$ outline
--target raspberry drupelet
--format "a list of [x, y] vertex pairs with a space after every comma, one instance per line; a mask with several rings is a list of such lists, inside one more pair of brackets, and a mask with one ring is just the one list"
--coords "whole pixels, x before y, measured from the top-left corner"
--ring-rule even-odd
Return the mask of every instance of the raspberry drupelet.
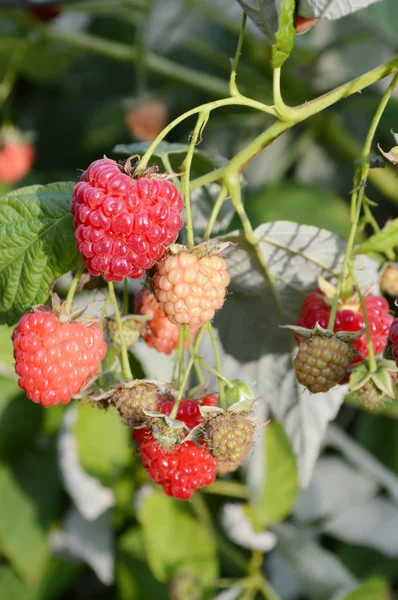
[[183, 207], [182, 198], [174, 184], [164, 179], [142, 177], [135, 179], [123, 171], [115, 161], [105, 158], [93, 162], [81, 177], [81, 181], [75, 185], [71, 206], [74, 222], [77, 247], [83, 258], [90, 273], [95, 276], [101, 275], [108, 281], [122, 281], [126, 276], [134, 279], [140, 278], [158, 260], [163, 257], [167, 246], [176, 240], [183, 223], [180, 213]]

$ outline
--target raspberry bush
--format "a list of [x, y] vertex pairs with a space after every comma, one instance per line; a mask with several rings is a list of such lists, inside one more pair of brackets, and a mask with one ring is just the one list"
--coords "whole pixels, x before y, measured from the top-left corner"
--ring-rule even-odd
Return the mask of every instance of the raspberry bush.
[[[396, 49], [395, 0], [384, 0], [356, 17], [354, 10], [373, 4], [373, 0], [261, 0], [164, 0], [73, 3], [65, 0], [5, 8], [0, 29], [0, 338], [0, 490], [0, 597], [42, 600], [81, 598], [204, 600], [228, 598], [282, 600], [387, 600], [394, 591], [398, 546], [392, 533], [396, 525], [397, 467], [393, 444], [397, 414], [398, 326], [395, 314], [398, 221], [389, 202], [397, 204], [397, 136], [393, 119], [397, 102], [398, 56], [364, 73], [374, 57], [355, 47], [364, 64], [350, 81], [340, 82], [339, 59], [346, 73], [353, 68], [347, 51], [363, 31], [378, 46], [381, 38], [391, 57]], [[340, 44], [349, 29], [349, 44]]]

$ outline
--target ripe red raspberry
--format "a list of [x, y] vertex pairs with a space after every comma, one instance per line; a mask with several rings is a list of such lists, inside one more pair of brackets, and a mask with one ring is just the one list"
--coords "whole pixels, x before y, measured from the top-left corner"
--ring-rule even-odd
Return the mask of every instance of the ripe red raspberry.
[[312, 393], [318, 393], [327, 391], [339, 383], [349, 370], [352, 356], [352, 349], [349, 344], [334, 337], [323, 337], [315, 334], [314, 336], [301, 342], [293, 362], [297, 380]]
[[226, 288], [230, 281], [225, 261], [220, 254], [216, 254], [199, 257], [192, 251], [183, 251], [178, 254], [169, 255], [159, 262], [154, 277], [155, 294], [162, 309], [171, 322], [177, 325], [188, 324], [192, 329], [196, 330], [214, 317], [215, 311], [221, 308], [225, 300]]
[[[197, 426], [200, 423], [205, 421], [200, 412], [199, 406], [215, 406], [217, 403], [217, 395], [210, 394], [202, 399], [197, 400], [185, 399], [181, 401], [178, 409], [176, 419], [184, 422], [190, 430]], [[163, 399], [159, 401], [158, 410], [166, 415], [170, 415], [172, 409], [174, 405], [174, 400]]]
[[28, 398], [47, 407], [60, 403], [68, 403], [74, 395], [78, 393], [90, 378], [97, 372], [101, 362], [105, 356], [107, 350], [102, 331], [96, 324], [86, 325], [76, 322], [61, 323], [57, 317], [51, 312], [32, 312], [24, 314], [12, 335], [16, 364], [15, 369], [19, 377], [19, 386], [26, 391]]
[[[373, 347], [376, 355], [381, 354], [387, 346], [389, 328], [393, 318], [389, 313], [389, 306], [387, 300], [381, 296], [368, 295], [364, 297], [364, 301], [369, 322]], [[320, 327], [327, 328], [331, 308], [327, 301], [327, 297], [319, 288], [307, 295], [302, 306], [301, 313], [296, 323], [297, 326], [313, 329], [318, 321]], [[363, 316], [359, 301], [349, 300], [344, 303], [340, 302], [336, 315], [334, 327], [334, 332], [343, 331], [355, 332], [365, 327]], [[361, 357], [357, 356], [351, 360], [352, 364], [357, 363], [368, 356], [366, 333], [365, 331], [359, 338], [353, 341], [352, 345], [357, 348]]]
[[395, 359], [397, 366], [398, 364], [398, 319], [393, 319], [393, 320], [390, 327], [389, 334], [389, 339], [392, 343], [392, 352]]
[[236, 413], [225, 411], [209, 417], [203, 427], [203, 438], [212, 455], [220, 464], [226, 463], [230, 468], [232, 463], [237, 466], [241, 464], [252, 446], [255, 427], [254, 422], [249, 419], [247, 413], [242, 412]]
[[161, 485], [167, 495], [183, 500], [189, 499], [196, 489], [209, 485], [216, 479], [216, 461], [206, 449], [196, 446], [194, 442], [189, 441], [167, 448], [162, 447], [154, 438], [149, 429], [134, 429], [133, 438], [137, 441], [143, 465], [153, 481]]
[[76, 232], [77, 246], [91, 274], [95, 276], [102, 275], [108, 281], [121, 281], [127, 276], [135, 280], [144, 275], [145, 271], [164, 255], [166, 246], [175, 241], [183, 223], [180, 213], [183, 207], [183, 201], [175, 185], [166, 180], [150, 179], [143, 177], [135, 180], [124, 172], [115, 161], [105, 158], [93, 162], [81, 177], [81, 181], [75, 185], [71, 206]]
[[32, 166], [34, 160], [35, 154], [34, 148], [32, 144], [17, 139], [13, 140], [10, 139], [9, 141], [5, 140], [0, 149], [0, 183], [13, 184], [19, 181], [28, 174]]

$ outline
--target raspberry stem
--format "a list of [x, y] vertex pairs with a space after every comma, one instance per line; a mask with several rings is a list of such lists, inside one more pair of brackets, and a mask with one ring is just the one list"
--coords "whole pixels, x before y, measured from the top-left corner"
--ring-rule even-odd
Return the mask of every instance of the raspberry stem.
[[[216, 363], [217, 372], [220, 374], [222, 373], [222, 366], [218, 346], [217, 341], [215, 337], [213, 328], [210, 321], [205, 324], [208, 331], [210, 338], [211, 342]], [[223, 382], [219, 375], [217, 373], [219, 392], [219, 404], [221, 408], [226, 408], [225, 392]]]
[[203, 358], [199, 357], [198, 358], [199, 363], [208, 371], [208, 372], [212, 374], [228, 386], [230, 386], [231, 382], [218, 371], [214, 369], [203, 360]]
[[121, 359], [123, 375], [127, 382], [133, 380], [133, 374], [132, 374], [129, 362], [126, 344], [125, 342], [123, 328], [119, 309], [113, 283], [108, 281], [109, 297], [112, 302], [114, 306], [115, 314], [115, 318], [118, 326], [120, 339]]
[[186, 368], [180, 384], [178, 394], [171, 412], [170, 417], [175, 419], [178, 411], [178, 409], [184, 393], [184, 390], [188, 381], [189, 376], [194, 363], [197, 359], [197, 355], [200, 344], [204, 334], [206, 330], [206, 324], [201, 327], [198, 334], [194, 345], [193, 352]]
[[70, 312], [72, 308], [73, 300], [80, 278], [84, 270], [85, 266], [81, 265], [76, 272], [74, 276], [70, 287], [67, 296], [65, 306], [65, 310], [68, 314]]
[[229, 88], [231, 97], [242, 97], [237, 87], [236, 82], [236, 75], [243, 44], [245, 31], [246, 26], [247, 16], [245, 12], [243, 12], [238, 42], [234, 59], [232, 63], [231, 75], [230, 76]]
[[375, 357], [371, 334], [370, 326], [369, 322], [366, 308], [362, 293], [361, 292], [360, 287], [356, 279], [352, 268], [351, 273], [353, 283], [359, 298], [364, 321], [366, 329], [365, 331], [366, 335], [368, 352], [368, 360], [371, 373], [372, 372], [376, 372], [377, 368], [377, 363]]
[[351, 259], [362, 207], [367, 179], [369, 173], [370, 167], [369, 161], [366, 160], [370, 153], [373, 140], [377, 128], [384, 111], [393, 92], [398, 82], [398, 74], [396, 74], [390, 83], [382, 98], [373, 118], [365, 140], [361, 155], [362, 160], [360, 164], [357, 168], [354, 177], [354, 187], [351, 198], [351, 213], [352, 225], [349, 238], [347, 244], [342, 266], [338, 280], [328, 323], [328, 329], [333, 331], [336, 314], [345, 276], [347, 270]]
[[182, 184], [186, 217], [187, 241], [188, 248], [192, 249], [194, 245], [194, 238], [192, 218], [190, 198], [190, 173], [195, 146], [200, 143], [203, 130], [209, 118], [209, 111], [202, 111], [198, 116], [196, 125], [191, 137], [188, 151], [183, 165], [184, 171], [182, 178]]
[[127, 315], [129, 312], [129, 293], [128, 280], [127, 276], [124, 280], [123, 295], [123, 315]]
[[179, 335], [177, 344], [177, 348], [176, 363], [178, 363], [178, 387], [180, 387], [183, 379], [184, 369], [184, 333], [183, 326], [180, 326], [179, 331]]
[[228, 192], [226, 185], [222, 185], [219, 193], [215, 203], [212, 210], [205, 232], [203, 236], [203, 241], [207, 241], [210, 237], [213, 228], [223, 204], [227, 196]]
[[[188, 327], [187, 326], [184, 330], [184, 339], [187, 341], [188, 345], [191, 355], [195, 354], [193, 345], [192, 341], [192, 337], [190, 331]], [[199, 364], [201, 358], [197, 358], [199, 359], [194, 361], [194, 366], [199, 384], [204, 384], [204, 377]]]

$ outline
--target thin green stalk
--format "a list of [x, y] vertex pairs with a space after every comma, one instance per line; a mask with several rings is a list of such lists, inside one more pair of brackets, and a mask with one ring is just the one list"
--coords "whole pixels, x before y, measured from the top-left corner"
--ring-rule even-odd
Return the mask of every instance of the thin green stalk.
[[245, 500], [249, 499], [250, 495], [247, 486], [238, 482], [234, 481], [221, 480], [217, 479], [214, 483], [209, 486], [203, 487], [203, 492], [222, 496], [226, 496]]
[[218, 374], [222, 374], [222, 366], [218, 346], [214, 333], [212, 325], [210, 321], [206, 322], [206, 327], [208, 331], [212, 346], [215, 360], [216, 364], [219, 391], [219, 404], [221, 408], [226, 408], [225, 392], [223, 383], [223, 379]]
[[[328, 324], [328, 329], [333, 330], [338, 304], [342, 289], [344, 279], [352, 254], [363, 202], [367, 178], [370, 167], [368, 161], [362, 161], [357, 169], [354, 178], [354, 188], [351, 201], [351, 211], [352, 225], [345, 253], [341, 270], [336, 287], [336, 292], [334, 297]], [[362, 151], [361, 157], [365, 158], [369, 156], [374, 136], [382, 115], [398, 81], [398, 74], [396, 74], [387, 89], [383, 96], [372, 120]]]
[[10, 95], [12, 91], [16, 81], [18, 73], [18, 68], [24, 57], [26, 52], [26, 48], [24, 47], [15, 51], [12, 55], [2, 81], [0, 85], [0, 105], [4, 104]]
[[85, 266], [83, 265], [79, 267], [74, 276], [66, 298], [65, 309], [66, 312], [70, 312], [72, 308], [73, 299], [79, 282], [81, 276], [85, 268]]
[[360, 303], [366, 330], [365, 330], [367, 342], [369, 367], [371, 372], [376, 372], [377, 368], [377, 364], [374, 352], [369, 321], [366, 306], [358, 283], [353, 272], [353, 269], [351, 269], [351, 274], [354, 286], [359, 298]]
[[279, 118], [284, 120], [289, 118], [289, 114], [290, 108], [286, 106], [282, 98], [281, 91], [281, 68], [273, 68], [273, 100], [275, 109]]
[[101, 313], [101, 321], [105, 321], [103, 320], [105, 319], [108, 307], [111, 301], [111, 299], [109, 295], [108, 295], [104, 302]]
[[180, 388], [183, 380], [185, 363], [184, 362], [184, 330], [183, 326], [180, 326], [178, 339], [177, 346], [177, 352], [176, 363], [178, 363], [178, 387]]
[[181, 115], [168, 124], [152, 143], [141, 159], [138, 167], [140, 170], [146, 168], [147, 165], [153, 153], [161, 141], [167, 136], [169, 132], [179, 124], [191, 116], [207, 111], [208, 112], [224, 106], [243, 106], [265, 112], [272, 115], [276, 115], [276, 114], [273, 108], [269, 106], [242, 96], [234, 98], [228, 97], [201, 105], [186, 112]]
[[200, 357], [197, 358], [199, 362], [209, 373], [213, 374], [216, 378], [224, 383], [228, 386], [230, 386], [231, 382], [218, 371], [210, 366]]
[[129, 313], [129, 293], [128, 280], [127, 276], [124, 280], [123, 293], [123, 314], [126, 315]]
[[236, 82], [236, 78], [237, 70], [242, 49], [244, 38], [247, 16], [245, 12], [243, 12], [241, 25], [235, 57], [232, 63], [232, 68], [231, 72], [229, 86], [230, 94], [233, 98], [241, 95], [237, 87]]
[[115, 313], [115, 317], [118, 327], [120, 339], [121, 360], [122, 366], [123, 375], [127, 382], [133, 380], [133, 376], [131, 370], [129, 362], [127, 349], [125, 341], [121, 318], [113, 283], [108, 281], [109, 296], [114, 306]]
[[185, 212], [186, 220], [187, 240], [188, 249], [192, 249], [194, 245], [194, 237], [191, 208], [190, 195], [190, 175], [193, 156], [196, 144], [199, 142], [204, 128], [209, 117], [209, 111], [205, 111], [200, 113], [199, 112], [196, 125], [191, 137], [187, 154], [183, 165], [184, 171], [182, 178], [182, 185], [184, 200]]
[[280, 600], [279, 596], [272, 587], [269, 583], [264, 576], [260, 575], [257, 585], [259, 590], [262, 594], [266, 600]]
[[[188, 344], [188, 345], [191, 355], [195, 355], [191, 334], [188, 326], [184, 330], [184, 338]], [[199, 363], [199, 359], [197, 356], [197, 360], [194, 360], [194, 366], [198, 381], [199, 384], [204, 384], [205, 380], [201, 369]]]
[[177, 397], [170, 415], [171, 418], [176, 418], [180, 402], [183, 396], [186, 385], [188, 381], [189, 375], [195, 361], [201, 341], [206, 330], [206, 324], [200, 329], [195, 342], [194, 347], [194, 352], [191, 357], [185, 370], [184, 376], [182, 378], [179, 389]]
[[242, 202], [239, 175], [235, 172], [228, 171], [225, 175], [226, 179], [225, 179], [231, 198], [234, 207], [237, 212], [242, 224], [246, 239], [253, 249], [269, 284], [270, 292], [272, 296], [280, 318], [282, 318], [283, 314], [281, 303], [276, 293], [274, 282], [274, 278], [261, 251], [259, 244], [245, 210]]
[[207, 241], [210, 237], [212, 230], [217, 219], [219, 213], [226, 198], [228, 193], [228, 188], [224, 185], [222, 185], [219, 193], [211, 213], [205, 232], [203, 236], [203, 241]]
[[275, 123], [251, 142], [248, 146], [236, 155], [228, 164], [205, 175], [191, 182], [191, 189], [195, 189], [202, 186], [222, 179], [227, 171], [238, 172], [259, 153], [281, 135], [296, 124], [305, 120], [343, 99], [366, 88], [374, 83], [398, 70], [398, 55], [395, 58], [380, 66], [324, 95], [313, 100], [296, 108], [292, 108], [289, 120]]

